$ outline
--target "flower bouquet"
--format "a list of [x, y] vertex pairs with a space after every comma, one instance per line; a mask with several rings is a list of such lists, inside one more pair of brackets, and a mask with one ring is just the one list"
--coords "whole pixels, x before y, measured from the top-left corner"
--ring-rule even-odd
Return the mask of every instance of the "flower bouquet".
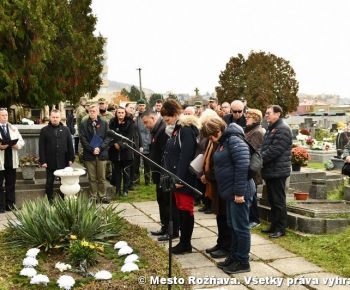
[[302, 165], [300, 166], [306, 165], [307, 161], [310, 160], [310, 156], [307, 149], [304, 148], [300, 146], [299, 146], [292, 148], [292, 160], [291, 158], [292, 164]]
[[312, 147], [315, 142], [315, 141], [310, 135], [305, 141], [308, 146], [311, 147]]

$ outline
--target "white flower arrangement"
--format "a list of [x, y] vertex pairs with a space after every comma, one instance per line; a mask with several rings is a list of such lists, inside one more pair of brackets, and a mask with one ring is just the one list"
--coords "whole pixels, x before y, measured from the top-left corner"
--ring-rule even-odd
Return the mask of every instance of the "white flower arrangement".
[[23, 266], [26, 267], [34, 267], [38, 265], [38, 260], [35, 258], [31, 257], [27, 257], [23, 259]]
[[29, 257], [36, 258], [37, 255], [40, 251], [40, 249], [36, 248], [32, 248], [28, 250], [26, 254], [26, 257]]
[[123, 241], [120, 241], [116, 243], [115, 242], [114, 249], [120, 249], [125, 246], [127, 246], [127, 242]]
[[99, 271], [94, 275], [96, 280], [107, 280], [112, 279], [112, 274], [108, 271], [104, 270], [100, 270], [102, 271]]
[[30, 278], [36, 275], [37, 275], [37, 271], [33, 268], [29, 267], [25, 267], [27, 268], [23, 268], [20, 272], [20, 275], [23, 276], [29, 277]]
[[30, 281], [30, 284], [42, 284], [47, 285], [48, 282], [49, 284], [49, 278], [45, 275], [40, 274], [33, 276]]
[[125, 246], [121, 248], [120, 248], [118, 252], [118, 256], [121, 256], [131, 254], [133, 253], [133, 249], [129, 246]]
[[138, 265], [134, 263], [130, 262], [132, 263], [126, 263], [122, 266], [121, 271], [123, 272], [127, 272], [138, 271], [139, 269]]
[[74, 285], [75, 283], [75, 281], [73, 277], [68, 275], [61, 275], [57, 281], [57, 283], [60, 289], [70, 290]]
[[139, 256], [135, 254], [130, 254], [132, 255], [128, 255], [125, 260], [124, 263], [124, 264], [128, 263], [139, 262]]
[[61, 272], [68, 270], [70, 270], [72, 268], [70, 264], [60, 263], [62, 262], [58, 262], [55, 264], [55, 268], [56, 268]]

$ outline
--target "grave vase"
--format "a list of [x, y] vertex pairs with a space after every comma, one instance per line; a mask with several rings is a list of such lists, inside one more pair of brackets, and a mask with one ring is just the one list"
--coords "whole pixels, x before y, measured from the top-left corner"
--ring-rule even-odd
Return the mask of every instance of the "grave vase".
[[21, 166], [22, 175], [24, 180], [33, 180], [35, 175], [36, 167], [37, 166], [23, 166], [22, 168]]
[[301, 165], [299, 164], [292, 164], [292, 171], [300, 171], [301, 169]]

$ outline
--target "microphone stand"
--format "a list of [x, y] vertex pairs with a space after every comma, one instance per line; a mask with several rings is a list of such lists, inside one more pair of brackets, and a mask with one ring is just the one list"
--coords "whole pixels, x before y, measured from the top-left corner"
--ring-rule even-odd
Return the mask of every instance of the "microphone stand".
[[[181, 179], [175, 174], [158, 164], [146, 156], [129, 144], [128, 143], [136, 144], [133, 141], [124, 136], [123, 137], [115, 136], [116, 140], [118, 138], [122, 139], [123, 144], [134, 152], [141, 156], [163, 172], [170, 176], [173, 181], [173, 183], [179, 182], [193, 191], [201, 195], [202, 195], [202, 192], [201, 192]], [[173, 226], [172, 211], [173, 204], [172, 203], [173, 196], [173, 192], [171, 189], [169, 192], [170, 196], [169, 207], [169, 218], [168, 233], [169, 237], [168, 248], [169, 246], [168, 253], [168, 278], [172, 279], [172, 254], [171, 250], [172, 246]], [[168, 284], [168, 289], [171, 289], [171, 283]]]

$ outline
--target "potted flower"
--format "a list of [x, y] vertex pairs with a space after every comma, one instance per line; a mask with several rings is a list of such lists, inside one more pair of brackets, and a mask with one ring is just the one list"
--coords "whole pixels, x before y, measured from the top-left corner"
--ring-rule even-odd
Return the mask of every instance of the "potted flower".
[[315, 142], [315, 141], [310, 135], [305, 141], [306, 143], [309, 147], [311, 149], [313, 145]]
[[21, 168], [22, 174], [24, 180], [33, 180], [35, 175], [35, 171], [36, 169], [39, 165], [39, 159], [36, 155], [32, 154], [28, 154], [23, 156], [19, 158], [19, 164]]
[[300, 167], [306, 165], [307, 161], [310, 160], [310, 156], [309, 155], [308, 150], [300, 146], [295, 146], [297, 147], [292, 148], [292, 160], [291, 158], [292, 164], [292, 170], [295, 171], [300, 171]]

